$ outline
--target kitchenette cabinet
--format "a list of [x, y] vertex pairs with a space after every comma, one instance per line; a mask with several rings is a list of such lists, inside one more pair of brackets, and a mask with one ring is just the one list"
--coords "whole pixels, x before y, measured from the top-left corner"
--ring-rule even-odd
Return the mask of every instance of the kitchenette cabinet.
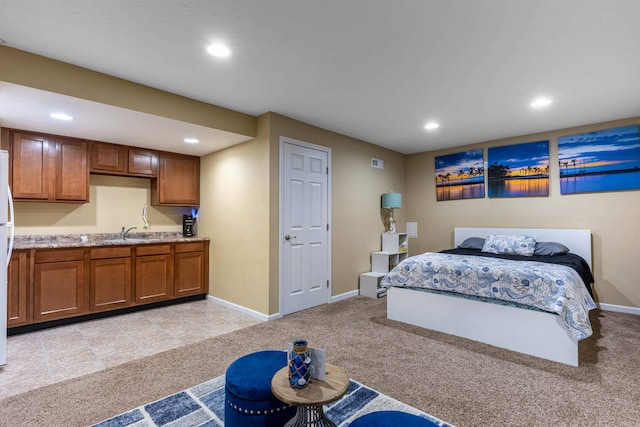
[[10, 151], [10, 182], [14, 199], [18, 201], [60, 202], [71, 203], [88, 203], [90, 191], [90, 173], [111, 175], [151, 178], [151, 204], [157, 206], [184, 206], [195, 207], [200, 205], [200, 157], [159, 151], [137, 147], [96, 141], [90, 141], [36, 132], [2, 128], [2, 148]]
[[90, 308], [91, 312], [110, 310], [127, 307], [132, 304], [132, 248], [128, 246], [116, 247], [92, 248], [90, 252], [90, 284], [89, 288], [90, 298]]
[[99, 245], [90, 243], [61, 248], [19, 248], [13, 252], [8, 270], [8, 327], [30, 327], [35, 324], [95, 314], [124, 309], [134, 309], [139, 306], [201, 296], [207, 293], [209, 269], [209, 240], [197, 238], [193, 241], [181, 238], [175, 241], [168, 237], [166, 242], [138, 244], [134, 243]]
[[151, 205], [174, 206], [199, 206], [200, 202], [200, 157], [179, 154], [163, 152], [159, 156], [158, 179], [152, 179], [151, 186]]
[[29, 277], [29, 251], [14, 251], [11, 257], [8, 269], [7, 316], [7, 326], [12, 327], [26, 324], [30, 321], [28, 309], [29, 305], [28, 303]]
[[136, 271], [135, 286], [135, 300], [138, 304], [155, 302], [165, 300], [172, 297], [173, 266], [173, 254], [169, 244], [164, 244], [160, 245], [141, 245], [136, 248], [135, 271]]
[[85, 268], [84, 249], [75, 248], [73, 249], [56, 249], [35, 251], [34, 260], [34, 275], [33, 318], [35, 322], [54, 320], [84, 314], [88, 311], [85, 305]]
[[100, 174], [151, 177], [157, 177], [158, 155], [157, 151], [122, 145], [100, 142], [91, 142], [91, 172]]
[[89, 202], [89, 187], [88, 142], [80, 140], [52, 135], [2, 129], [9, 134], [5, 139], [9, 139], [11, 158], [11, 168], [10, 179], [14, 200], [19, 201], [30, 201], [84, 203]]
[[196, 242], [192, 243], [175, 243], [174, 264], [174, 296], [179, 297], [198, 294], [206, 292], [206, 284], [205, 279], [208, 275], [208, 246], [203, 242]]

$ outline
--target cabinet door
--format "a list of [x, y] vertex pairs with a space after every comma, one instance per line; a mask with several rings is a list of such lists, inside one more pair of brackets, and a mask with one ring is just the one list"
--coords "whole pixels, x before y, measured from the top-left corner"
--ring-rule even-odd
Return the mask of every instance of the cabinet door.
[[120, 174], [125, 174], [127, 169], [127, 163], [128, 153], [127, 146], [97, 142], [92, 142], [91, 147], [91, 172], [99, 173]]
[[175, 260], [174, 289], [174, 296], [179, 297], [204, 293], [205, 291], [205, 259], [204, 252], [188, 252], [184, 253], [175, 253]]
[[117, 258], [97, 259], [91, 260], [90, 275], [90, 309], [92, 312], [116, 309], [126, 307], [132, 304], [131, 271], [131, 257]]
[[74, 261], [68, 261], [44, 263], [36, 263], [34, 271], [34, 321], [38, 322], [64, 318], [84, 314], [85, 310], [84, 303], [84, 259]]
[[135, 273], [136, 277], [135, 292], [135, 303], [142, 304], [165, 300], [171, 298], [171, 285], [173, 277], [172, 259], [171, 255], [152, 255], [148, 256], [140, 256], [136, 257]]
[[23, 199], [30, 200], [45, 200], [49, 199], [49, 182], [50, 170], [53, 166], [50, 165], [50, 144], [47, 137], [39, 135], [20, 132], [13, 132], [11, 152], [12, 158], [12, 177], [11, 181], [13, 197], [17, 200]]
[[58, 201], [85, 202], [89, 202], [89, 179], [88, 156], [88, 143], [85, 141], [56, 138], [56, 163], [55, 184], [55, 199]]
[[158, 152], [151, 150], [147, 150], [130, 147], [128, 151], [129, 152], [128, 165], [128, 173], [131, 175], [152, 177], [156, 177], [157, 173], [158, 159]]
[[198, 157], [169, 153], [161, 153], [159, 160], [158, 178], [152, 181], [152, 186], [151, 201], [152, 205], [187, 206], [199, 206], [200, 202], [200, 158]]
[[27, 297], [29, 276], [28, 251], [15, 251], [12, 255], [8, 268], [8, 289], [7, 312], [7, 326], [10, 327], [23, 325], [29, 323], [29, 318], [27, 310], [28, 295]]

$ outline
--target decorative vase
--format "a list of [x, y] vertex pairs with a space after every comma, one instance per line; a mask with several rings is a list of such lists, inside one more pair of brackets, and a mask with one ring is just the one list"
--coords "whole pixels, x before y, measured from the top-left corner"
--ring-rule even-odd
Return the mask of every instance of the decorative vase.
[[289, 381], [292, 388], [301, 389], [309, 385], [311, 374], [311, 362], [310, 353], [308, 349], [307, 341], [302, 339], [293, 341], [293, 347], [289, 357]]

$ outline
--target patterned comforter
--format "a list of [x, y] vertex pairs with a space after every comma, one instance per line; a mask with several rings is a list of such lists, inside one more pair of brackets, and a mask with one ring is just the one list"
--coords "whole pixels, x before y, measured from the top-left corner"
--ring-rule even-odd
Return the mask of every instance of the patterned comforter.
[[593, 333], [587, 313], [596, 306], [579, 275], [569, 267], [539, 262], [526, 262], [474, 256], [433, 253], [427, 253], [411, 257], [398, 264], [382, 281], [382, 286], [387, 287], [394, 286], [398, 287], [421, 288], [459, 293], [467, 295], [491, 298], [524, 305], [557, 314], [561, 317], [572, 335], [578, 340], [588, 337]]

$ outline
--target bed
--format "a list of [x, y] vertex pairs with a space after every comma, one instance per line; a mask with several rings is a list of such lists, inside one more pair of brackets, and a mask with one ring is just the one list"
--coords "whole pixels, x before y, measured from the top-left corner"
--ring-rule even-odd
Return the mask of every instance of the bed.
[[[595, 307], [587, 277], [591, 277], [591, 230], [577, 229], [534, 229], [457, 227], [454, 231], [455, 248], [471, 237], [485, 238], [490, 235], [521, 236], [536, 236], [537, 242], [556, 242], [566, 246], [574, 258], [581, 258], [589, 273], [577, 272], [572, 268], [527, 261], [503, 261], [509, 264], [502, 267], [507, 277], [494, 277], [495, 282], [521, 287], [515, 292], [495, 286], [483, 287], [498, 260], [470, 255], [448, 254], [424, 254], [413, 256], [399, 264], [383, 279], [382, 285], [387, 287], [387, 318], [474, 340], [515, 351], [578, 367], [578, 342], [592, 334], [587, 312]], [[522, 288], [523, 282], [528, 287], [541, 287], [538, 279], [543, 280], [542, 276], [548, 276], [550, 280], [562, 284], [561, 293], [552, 307], [546, 297], [543, 305], [539, 306]], [[410, 269], [433, 269], [433, 262], [450, 262], [463, 263], [461, 267], [446, 265], [437, 270], [464, 277], [431, 276], [429, 280], [442, 289], [422, 289], [426, 284], [414, 274], [406, 273]], [[516, 271], [519, 267], [535, 273], [536, 281], [531, 283], [518, 277]], [[458, 289], [458, 281], [468, 282], [468, 287]], [[430, 262], [429, 267], [419, 267], [418, 262]], [[476, 263], [482, 270], [473, 270], [470, 265]], [[496, 301], [493, 297], [499, 295], [507, 301]], [[438, 282], [434, 277], [445, 279]]]

